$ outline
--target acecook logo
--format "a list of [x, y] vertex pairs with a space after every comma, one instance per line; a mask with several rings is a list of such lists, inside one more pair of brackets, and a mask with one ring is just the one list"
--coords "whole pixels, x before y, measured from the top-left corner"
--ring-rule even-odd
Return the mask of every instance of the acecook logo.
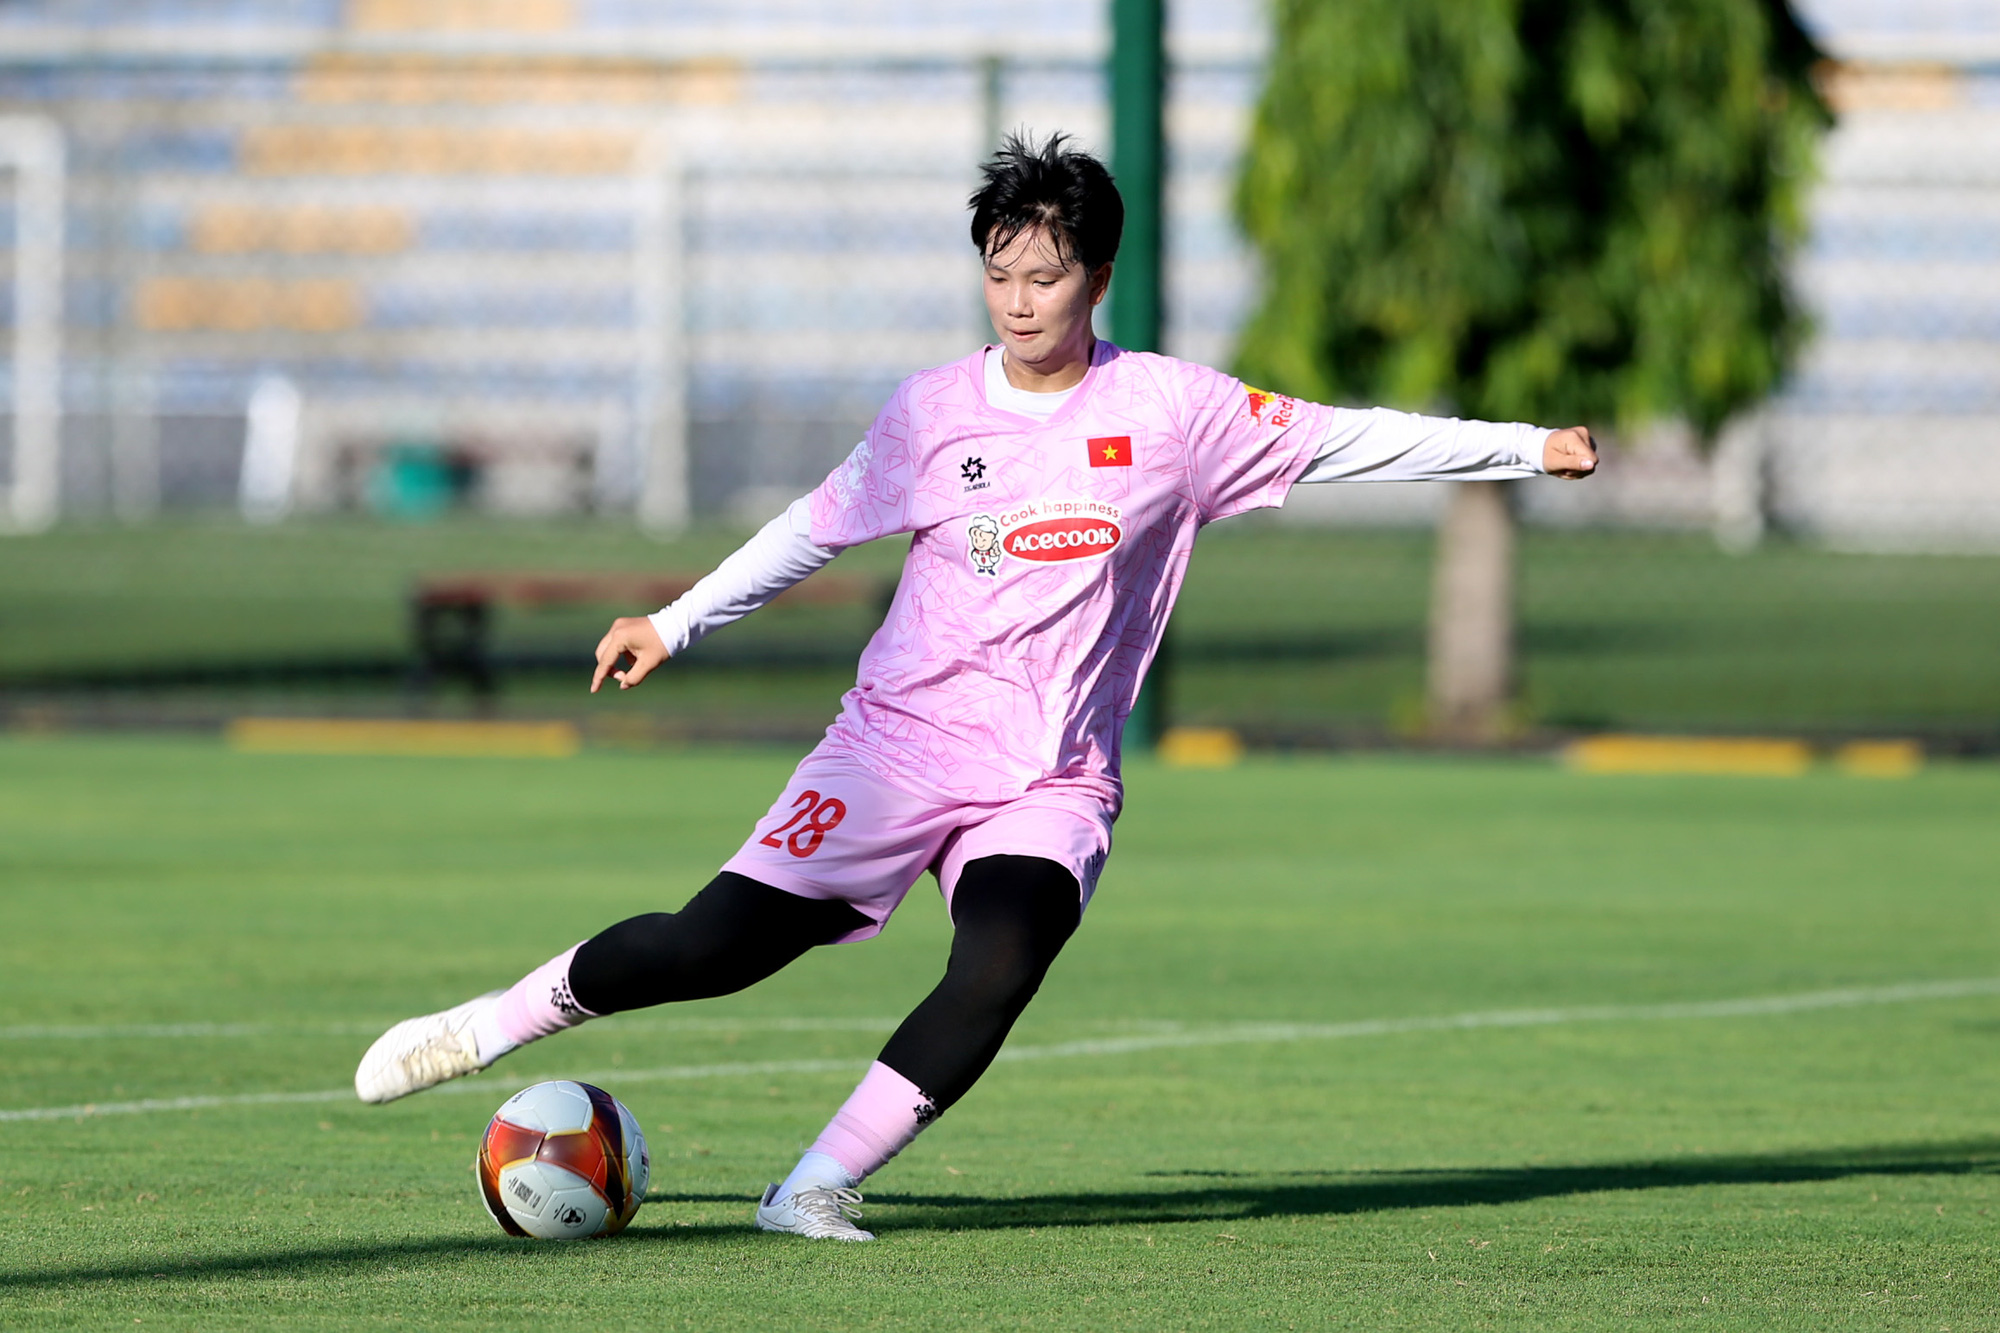
[[1064, 561], [1105, 554], [1117, 546], [1123, 537], [1119, 524], [1106, 518], [1072, 517], [1033, 522], [1006, 533], [1002, 544], [1008, 554], [1030, 561], [1045, 562]]
[[973, 575], [997, 579], [1010, 557], [1034, 563], [1054, 563], [1106, 556], [1121, 544], [1123, 537], [1123, 514], [1118, 506], [1098, 499], [1046, 497], [1023, 502], [994, 513], [971, 514], [966, 529], [968, 562]]

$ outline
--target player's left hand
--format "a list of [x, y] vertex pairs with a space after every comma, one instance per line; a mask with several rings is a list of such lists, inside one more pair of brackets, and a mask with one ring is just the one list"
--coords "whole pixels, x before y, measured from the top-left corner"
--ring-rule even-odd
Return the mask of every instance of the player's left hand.
[[1551, 431], [1545, 440], [1543, 466], [1547, 474], [1567, 479], [1579, 479], [1593, 474], [1597, 465], [1597, 453], [1591, 433], [1587, 427], [1578, 426]]

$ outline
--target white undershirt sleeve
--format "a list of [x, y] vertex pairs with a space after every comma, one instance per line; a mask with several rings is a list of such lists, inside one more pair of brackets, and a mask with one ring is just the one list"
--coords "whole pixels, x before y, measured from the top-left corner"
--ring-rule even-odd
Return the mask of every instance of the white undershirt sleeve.
[[809, 500], [801, 497], [671, 605], [648, 617], [671, 655], [676, 655], [712, 632], [751, 613], [830, 562], [839, 552], [810, 543]]
[[1542, 457], [1548, 430], [1523, 423], [1499, 424], [1453, 418], [1438, 418], [1380, 408], [1358, 409], [1336, 408], [1311, 464], [1298, 482], [1453, 480], [1518, 478], [1543, 474]]

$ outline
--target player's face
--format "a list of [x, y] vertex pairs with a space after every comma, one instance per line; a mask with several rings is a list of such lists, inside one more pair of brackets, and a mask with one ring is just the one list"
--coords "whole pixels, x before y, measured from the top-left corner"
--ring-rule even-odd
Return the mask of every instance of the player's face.
[[1106, 263], [1093, 273], [1074, 260], [1065, 263], [1044, 228], [1036, 227], [1020, 231], [1006, 247], [986, 257], [984, 293], [992, 324], [1010, 359], [1042, 375], [1056, 375], [1070, 365], [1088, 363], [1095, 337], [1091, 321], [1092, 308], [1103, 299], [1113, 267]]

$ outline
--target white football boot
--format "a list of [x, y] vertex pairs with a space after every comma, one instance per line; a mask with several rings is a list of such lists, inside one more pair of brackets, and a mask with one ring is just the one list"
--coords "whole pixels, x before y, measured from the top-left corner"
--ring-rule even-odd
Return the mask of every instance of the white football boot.
[[756, 1214], [756, 1226], [761, 1230], [801, 1235], [808, 1238], [856, 1242], [872, 1241], [876, 1236], [852, 1224], [861, 1217], [862, 1196], [852, 1188], [819, 1187], [798, 1190], [782, 1198], [774, 1198], [781, 1185], [773, 1184], [767, 1188]]
[[479, 1072], [493, 1062], [481, 1060], [472, 1028], [475, 1017], [504, 991], [496, 990], [441, 1012], [405, 1020], [391, 1027], [371, 1045], [359, 1064], [354, 1079], [356, 1093], [363, 1102], [386, 1103], [455, 1078]]

